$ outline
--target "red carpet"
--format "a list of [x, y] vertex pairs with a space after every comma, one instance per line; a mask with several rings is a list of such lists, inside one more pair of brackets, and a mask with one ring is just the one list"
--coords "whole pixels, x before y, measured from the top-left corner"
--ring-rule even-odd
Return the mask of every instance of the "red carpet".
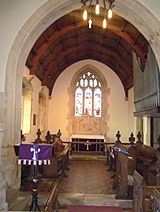
[[90, 206], [86, 205], [88, 206], [84, 205], [71, 205], [69, 206], [68, 207], [68, 212], [123, 212], [122, 208], [118, 207], [110, 206]]

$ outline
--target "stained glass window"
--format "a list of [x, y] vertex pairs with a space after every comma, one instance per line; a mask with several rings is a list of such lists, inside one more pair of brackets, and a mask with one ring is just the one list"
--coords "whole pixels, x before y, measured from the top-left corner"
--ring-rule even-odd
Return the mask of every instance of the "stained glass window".
[[97, 87], [94, 91], [94, 116], [100, 117], [101, 115], [101, 90], [98, 88]]
[[79, 86], [76, 90], [75, 95], [75, 115], [77, 116], [81, 116], [82, 114], [82, 108], [83, 96], [83, 92], [81, 88]]
[[84, 115], [92, 115], [92, 90], [90, 88], [86, 88], [88, 89], [85, 89], [85, 93], [84, 104]]
[[102, 99], [101, 83], [100, 80], [97, 75], [96, 75], [91, 71], [88, 71], [84, 72], [80, 75], [75, 84], [75, 116], [89, 115], [90, 116], [101, 117]]

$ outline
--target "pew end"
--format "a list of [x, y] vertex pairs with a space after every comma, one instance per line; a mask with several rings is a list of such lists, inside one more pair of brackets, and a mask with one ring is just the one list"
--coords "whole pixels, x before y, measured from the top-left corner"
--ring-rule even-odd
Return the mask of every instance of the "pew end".
[[[160, 186], [155, 185], [153, 186], [148, 186], [145, 181], [144, 177], [141, 175], [136, 171], [135, 170], [133, 175], [134, 183], [133, 198], [133, 202], [134, 212], [157, 212], [157, 210], [152, 209], [154, 208], [153, 205], [156, 204], [156, 205], [159, 204], [160, 200], [160, 194], [159, 196]], [[158, 195], [157, 193], [158, 191]]]

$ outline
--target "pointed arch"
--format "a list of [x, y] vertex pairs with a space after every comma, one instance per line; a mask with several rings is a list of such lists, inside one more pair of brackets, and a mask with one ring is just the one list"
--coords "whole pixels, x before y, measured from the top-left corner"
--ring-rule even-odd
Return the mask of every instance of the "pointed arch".
[[[67, 0], [64, 2], [52, 2], [48, 1], [40, 6], [38, 10], [30, 16], [23, 26], [20, 29], [12, 45], [8, 54], [5, 77], [6, 79], [5, 83], [7, 107], [6, 110], [6, 125], [7, 129], [5, 135], [5, 139], [13, 144], [17, 138], [20, 142], [20, 135], [19, 131], [20, 127], [20, 110], [21, 94], [22, 72], [24, 69], [25, 63], [30, 50], [38, 37], [48, 26], [59, 18], [68, 13], [80, 7], [81, 3], [76, 0]], [[123, 17], [130, 22], [139, 29], [139, 30], [146, 38], [154, 51], [158, 64], [160, 64], [160, 59], [159, 48], [160, 40], [158, 36], [157, 36], [159, 28], [158, 27], [160, 22], [157, 17], [153, 14], [142, 4], [138, 0], [134, 0], [131, 5], [129, 0], [123, 1], [117, 1], [116, 3], [115, 12]], [[16, 126], [16, 130], [12, 130], [15, 128], [9, 126]], [[154, 17], [154, 22], [152, 21]], [[142, 14], [146, 14], [145, 16]]]
[[[16, 34], [16, 38], [14, 39], [13, 43], [6, 53], [6, 61], [5, 65], [6, 69], [1, 70], [2, 75], [2, 82], [5, 82], [3, 87], [2, 85], [2, 93], [4, 90], [3, 104], [5, 108], [5, 116], [3, 113], [3, 122], [5, 123], [6, 129], [4, 133], [3, 139], [1, 139], [1, 143], [5, 142], [4, 143], [12, 148], [13, 144], [20, 142], [21, 115], [22, 77], [22, 73], [24, 69], [27, 57], [36, 40], [48, 26], [59, 18], [68, 13], [80, 7], [81, 5], [80, 1], [74, 0], [67, 0], [63, 1], [48, 1], [41, 5], [38, 10], [33, 13], [24, 24], [20, 22], [19, 29]], [[128, 0], [124, 0], [119, 2], [118, 0], [115, 8], [115, 12], [123, 17], [137, 27], [141, 33], [145, 36], [152, 48], [155, 54], [158, 63], [160, 66], [160, 59], [159, 48], [160, 44], [159, 31], [160, 20], [152, 13], [141, 3], [137, 0], [133, 0], [132, 3]], [[8, 178], [8, 184], [14, 187], [18, 187], [19, 185], [17, 181], [17, 175], [15, 176], [9, 175], [13, 177]], [[13, 161], [13, 164], [10, 164], [14, 170], [15, 167], [15, 161]], [[8, 175], [4, 169], [5, 174], [3, 175]], [[7, 159], [7, 153], [6, 155], [6, 161]], [[72, 131], [69, 129], [70, 133]]]

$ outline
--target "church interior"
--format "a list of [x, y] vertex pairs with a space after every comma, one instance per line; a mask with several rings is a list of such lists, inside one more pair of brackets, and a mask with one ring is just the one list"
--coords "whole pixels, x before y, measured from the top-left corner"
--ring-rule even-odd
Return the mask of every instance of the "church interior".
[[160, 4], [159, 0], [150, 1], [146, 0], [54, 0], [0, 0], [1, 41], [0, 46], [0, 74], [1, 78], [0, 89], [0, 204], [0, 211], [18, 211], [93, 212], [132, 212], [160, 212], [160, 72]]

